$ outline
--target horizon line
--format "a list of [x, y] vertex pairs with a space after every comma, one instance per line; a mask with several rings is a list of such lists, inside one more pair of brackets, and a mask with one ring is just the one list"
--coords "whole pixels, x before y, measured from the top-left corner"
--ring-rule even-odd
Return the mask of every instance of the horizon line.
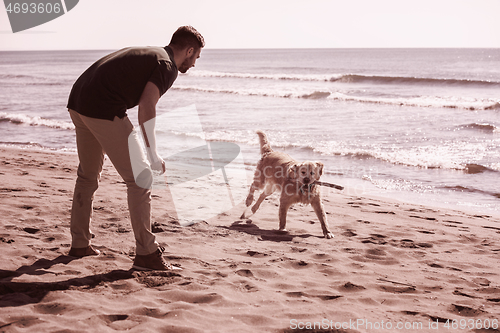
[[[203, 48], [204, 51], [219, 50], [313, 50], [356, 49], [500, 49], [500, 47], [468, 46], [445, 46], [441, 47], [423, 46], [406, 46], [408, 47], [396, 46], [367, 47], [361, 46], [353, 46], [351, 47], [271, 47], [225, 47]], [[0, 49], [0, 52], [35, 52], [66, 51], [111, 51], [130, 46], [124, 46], [117, 48], [85, 48], [65, 49], [61, 48], [47, 49]], [[138, 46], [154, 46], [165, 47], [160, 45], [135, 45]]]

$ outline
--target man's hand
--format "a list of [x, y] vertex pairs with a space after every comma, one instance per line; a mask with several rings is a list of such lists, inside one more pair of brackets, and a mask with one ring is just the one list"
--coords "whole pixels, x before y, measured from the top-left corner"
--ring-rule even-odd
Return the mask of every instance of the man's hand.
[[151, 169], [155, 171], [159, 171], [161, 174], [165, 173], [166, 169], [165, 162], [161, 158], [160, 156], [160, 160], [155, 162], [151, 163]]

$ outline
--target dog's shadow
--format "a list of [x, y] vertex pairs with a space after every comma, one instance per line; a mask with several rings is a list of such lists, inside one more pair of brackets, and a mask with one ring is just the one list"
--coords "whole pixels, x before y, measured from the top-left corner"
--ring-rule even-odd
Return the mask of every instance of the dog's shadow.
[[255, 236], [259, 236], [259, 240], [265, 241], [284, 242], [288, 242], [292, 241], [296, 237], [303, 238], [316, 237], [310, 234], [305, 234], [293, 235], [286, 231], [281, 231], [274, 229], [273, 230], [263, 229], [260, 228], [250, 220], [239, 220], [234, 222], [233, 222], [231, 226], [225, 228], [242, 232]]

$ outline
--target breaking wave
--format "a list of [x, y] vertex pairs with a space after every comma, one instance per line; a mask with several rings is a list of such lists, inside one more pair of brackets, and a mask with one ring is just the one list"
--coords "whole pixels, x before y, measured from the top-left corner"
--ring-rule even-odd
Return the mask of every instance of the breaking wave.
[[354, 83], [389, 84], [411, 84], [430, 85], [483, 86], [500, 87], [500, 82], [496, 81], [481, 80], [461, 79], [434, 78], [416, 77], [388, 76], [349, 74], [266, 74], [244, 73], [221, 72], [201, 70], [197, 70], [188, 73], [189, 76], [204, 77], [234, 78], [253, 79], [278, 80], [308, 81], [329, 82]]
[[180, 91], [195, 91], [209, 93], [216, 93], [231, 94], [247, 96], [254, 96], [284, 98], [315, 99], [328, 99], [340, 101], [400, 106], [423, 107], [453, 108], [471, 110], [485, 110], [500, 109], [500, 101], [492, 99], [487, 99], [460, 97], [448, 97], [431, 96], [409, 97], [387, 97], [355, 96], [342, 93], [323, 90], [315, 90], [308, 92], [300, 92], [283, 89], [269, 90], [254, 88], [217, 88], [196, 86], [180, 85], [176, 85], [170, 89]]
[[485, 123], [470, 123], [472, 124], [460, 125], [455, 129], [462, 130], [462, 129], [473, 130], [488, 133], [496, 133], [500, 132], [500, 129], [496, 126], [491, 124]]
[[[436, 147], [432, 146], [420, 147], [413, 147], [404, 149], [388, 150], [377, 146], [369, 147], [364, 147], [348, 146], [341, 142], [321, 141], [317, 142], [303, 141], [290, 141], [286, 138], [276, 139], [275, 137], [272, 141], [272, 148], [279, 150], [296, 149], [301, 150], [305, 150], [325, 156], [341, 156], [353, 158], [361, 160], [375, 160], [396, 165], [401, 165], [426, 169], [444, 169], [461, 171], [467, 174], [478, 174], [488, 172], [496, 173], [500, 171], [500, 164], [483, 165], [478, 163], [472, 163], [464, 162], [466, 158], [457, 156], [455, 148], [459, 146], [463, 146], [463, 143], [455, 143], [455, 147], [451, 142], [448, 146]], [[259, 145], [257, 138], [254, 132], [250, 130], [220, 130], [201, 134], [193, 132], [179, 131], [172, 131], [173, 135], [188, 137], [196, 137], [212, 141], [223, 141], [255, 146]], [[473, 150], [473, 146], [468, 147], [463, 147], [467, 150]]]
[[51, 119], [43, 118], [36, 116], [34, 117], [21, 114], [13, 114], [4, 112], [0, 112], [0, 122], [8, 122], [21, 125], [22, 124], [33, 126], [41, 126], [59, 129], [66, 129], [70, 130], [74, 129], [74, 125], [70, 122]]

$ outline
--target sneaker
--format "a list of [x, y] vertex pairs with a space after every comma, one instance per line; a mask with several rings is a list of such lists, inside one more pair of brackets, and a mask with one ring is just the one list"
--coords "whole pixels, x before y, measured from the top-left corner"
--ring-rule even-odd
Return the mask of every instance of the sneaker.
[[72, 247], [69, 252], [69, 256], [71, 256], [81, 258], [87, 256], [98, 256], [100, 255], [100, 251], [96, 249], [89, 245], [90, 246], [88, 246], [84, 248], [74, 248]]
[[159, 270], [163, 271], [172, 270], [182, 270], [181, 268], [177, 267], [165, 262], [162, 255], [164, 251], [164, 247], [159, 247], [156, 251], [150, 254], [146, 255], [136, 255], [134, 261], [133, 268], [139, 270], [147, 271], [152, 270]]

